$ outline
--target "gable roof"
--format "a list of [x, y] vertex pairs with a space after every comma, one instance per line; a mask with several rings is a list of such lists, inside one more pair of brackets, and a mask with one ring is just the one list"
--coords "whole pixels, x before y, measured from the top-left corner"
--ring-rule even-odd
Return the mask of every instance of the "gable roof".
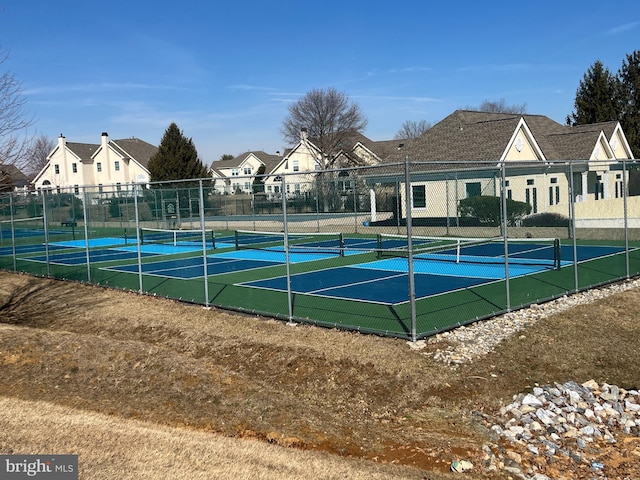
[[14, 187], [23, 187], [29, 184], [29, 181], [26, 175], [13, 164], [0, 164], [0, 172], [9, 177], [11, 181], [11, 185]]
[[97, 144], [93, 144], [70, 142], [66, 142], [65, 144], [68, 150], [76, 156], [81, 160], [89, 160], [101, 145]]
[[126, 139], [114, 140], [110, 141], [110, 145], [124, 158], [128, 157], [136, 161], [146, 168], [148, 166], [149, 160], [158, 152], [158, 147], [137, 138], [133, 137], [132, 138]]
[[609, 122], [571, 127], [562, 125], [542, 115], [495, 113], [457, 110], [400, 150], [387, 156], [385, 160], [395, 162], [403, 160], [405, 156], [417, 161], [496, 161], [501, 159], [521, 120], [523, 119], [545, 160], [589, 159], [597, 143], [602, 132], [609, 138], [616, 129], [617, 122]]
[[254, 156], [262, 163], [265, 165], [265, 173], [267, 173], [271, 170], [281, 161], [282, 157], [278, 155], [269, 154], [263, 151], [247, 151], [231, 159], [219, 160], [212, 162], [211, 167], [213, 170], [219, 173], [221, 169], [238, 168], [244, 163], [249, 156]]

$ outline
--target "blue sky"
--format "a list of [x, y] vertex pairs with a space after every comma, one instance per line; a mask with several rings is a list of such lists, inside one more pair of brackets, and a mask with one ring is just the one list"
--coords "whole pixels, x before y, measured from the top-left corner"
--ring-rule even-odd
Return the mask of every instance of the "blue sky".
[[640, 1], [622, 0], [615, 2], [562, 0], [529, 2], [483, 1], [436, 2], [399, 0], [381, 3], [361, 0], [285, 1], [107, 1], [0, 0], [0, 48], [8, 50], [10, 58], [0, 66], [0, 74], [8, 69], [21, 82], [27, 110], [34, 118], [36, 132], [56, 139], [61, 133], [71, 142], [99, 143], [102, 131], [114, 139], [137, 137], [157, 146], [170, 122], [175, 122], [187, 137], [192, 138], [203, 162], [208, 165], [225, 153], [236, 155], [248, 150], [282, 151], [285, 146], [280, 130], [288, 105], [313, 88], [335, 87], [359, 104], [369, 123], [364, 135], [373, 140], [391, 140], [405, 120], [437, 122], [456, 109], [479, 106], [483, 100], [504, 100], [509, 104], [526, 104], [528, 114], [543, 114], [561, 123], [572, 110], [576, 90], [586, 70], [598, 59], [615, 75], [627, 55], [640, 48]]

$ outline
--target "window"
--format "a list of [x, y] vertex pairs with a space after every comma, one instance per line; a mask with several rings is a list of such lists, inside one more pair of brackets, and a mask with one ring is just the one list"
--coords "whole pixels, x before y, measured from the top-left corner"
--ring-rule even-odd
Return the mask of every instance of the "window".
[[615, 179], [615, 198], [619, 198], [623, 197], [623, 186], [622, 177], [620, 173], [617, 173]]
[[299, 170], [299, 160], [293, 160], [293, 170], [294, 172], [298, 172]]
[[245, 166], [244, 169], [244, 175], [250, 175], [252, 174], [252, 170], [251, 166]]
[[77, 163], [72, 163], [72, 171], [73, 173], [77, 173], [78, 172]]
[[54, 172], [56, 175], [60, 174], [60, 169], [59, 164], [55, 164], [54, 167]]
[[96, 164], [97, 172], [100, 173], [102, 172], [102, 166], [101, 162], [97, 162]]
[[120, 161], [115, 161], [114, 164], [114, 170], [116, 171], [120, 171]]
[[413, 185], [412, 188], [412, 196], [413, 208], [426, 208], [426, 190], [425, 185]]
[[74, 185], [74, 192], [77, 196], [79, 193], [79, 185]]
[[251, 183], [249, 182], [245, 182], [244, 185], [244, 190], [246, 191], [250, 191], [251, 189]]
[[470, 182], [466, 183], [466, 192], [467, 198], [469, 198], [482, 195], [481, 194], [481, 183], [479, 182]]
[[101, 195], [103, 192], [103, 185], [101, 184], [98, 185], [98, 190]]
[[595, 200], [604, 199], [604, 185], [602, 182], [602, 178], [601, 174], [596, 176], [595, 191]]
[[555, 176], [549, 180], [551, 184], [549, 187], [549, 205], [559, 204], [560, 200], [560, 188], [557, 184], [558, 180]]
[[294, 190], [297, 195], [299, 195], [301, 192], [301, 188], [299, 183], [296, 183], [294, 186]]
[[239, 170], [238, 168], [234, 168], [233, 170], [232, 168], [231, 175], [234, 176], [239, 176]]

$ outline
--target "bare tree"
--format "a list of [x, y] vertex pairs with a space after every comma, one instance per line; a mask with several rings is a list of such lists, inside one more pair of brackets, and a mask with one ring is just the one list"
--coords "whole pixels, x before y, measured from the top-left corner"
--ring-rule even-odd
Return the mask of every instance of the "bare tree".
[[320, 151], [319, 166], [323, 169], [333, 168], [337, 155], [345, 146], [349, 145], [355, 133], [360, 133], [365, 129], [367, 122], [358, 104], [350, 101], [347, 95], [333, 88], [311, 90], [303, 97], [289, 106], [288, 115], [284, 120], [281, 129], [285, 142], [292, 146], [300, 140], [302, 130], [306, 129], [308, 137]]
[[31, 178], [41, 171], [48, 163], [47, 157], [56, 145], [56, 141], [43, 134], [41, 134], [30, 142], [26, 157], [26, 161], [24, 167], [24, 173]]
[[401, 129], [395, 134], [394, 139], [414, 140], [420, 136], [425, 132], [432, 127], [432, 123], [425, 120], [416, 121], [406, 120], [402, 125]]
[[484, 100], [478, 108], [470, 108], [468, 109], [492, 113], [526, 114], [527, 109], [526, 102], [521, 105], [507, 105], [506, 101], [503, 97], [501, 100], [495, 101]]
[[[18, 168], [25, 163], [30, 141], [26, 136], [28, 127], [32, 125], [33, 121], [25, 112], [25, 106], [26, 100], [22, 95], [21, 85], [11, 72], [6, 71], [0, 75], [0, 165], [12, 165]], [[8, 52], [0, 49], [0, 65], [4, 64], [8, 57]], [[0, 182], [6, 182], [9, 176], [5, 173], [0, 177]]]

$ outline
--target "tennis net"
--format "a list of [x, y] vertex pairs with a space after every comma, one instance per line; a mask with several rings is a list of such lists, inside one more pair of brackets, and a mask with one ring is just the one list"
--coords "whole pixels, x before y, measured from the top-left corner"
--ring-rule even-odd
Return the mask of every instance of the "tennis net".
[[140, 227], [140, 238], [141, 244], [159, 244], [171, 246], [203, 246], [203, 238], [207, 248], [215, 248], [215, 234], [213, 230], [204, 230], [199, 229], [189, 230], [177, 230]]
[[[494, 264], [505, 264], [505, 237], [481, 238], [433, 237], [416, 236], [412, 238], [412, 248], [414, 260], [425, 260], [461, 263]], [[560, 268], [561, 263], [561, 251], [559, 239], [555, 238], [507, 238], [507, 244], [508, 260], [510, 264], [546, 266], [553, 268]], [[408, 242], [406, 236], [386, 234], [378, 234], [378, 258], [391, 257], [408, 257]]]
[[[317, 253], [344, 256], [344, 239], [342, 233], [322, 233], [291, 233], [287, 234], [288, 247], [290, 252], [297, 253]], [[285, 234], [281, 232], [249, 231], [243, 230], [237, 230], [235, 233], [235, 246], [237, 250], [244, 249], [248, 249], [278, 251], [285, 251]]]

